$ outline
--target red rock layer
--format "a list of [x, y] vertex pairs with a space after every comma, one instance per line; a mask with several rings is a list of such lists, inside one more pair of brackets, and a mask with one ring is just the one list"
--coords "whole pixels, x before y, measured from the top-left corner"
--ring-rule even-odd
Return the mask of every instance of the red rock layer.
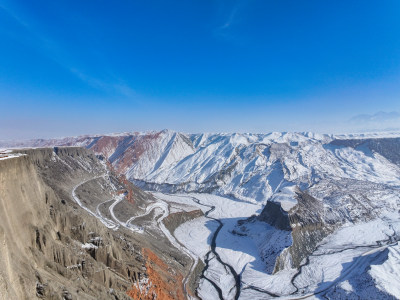
[[116, 171], [120, 174], [125, 174], [132, 164], [139, 160], [139, 159], [143, 154], [154, 146], [154, 140], [158, 139], [161, 133], [159, 132], [157, 133], [152, 133], [145, 135], [135, 135], [135, 134], [127, 136], [105, 136], [101, 137], [93, 142], [89, 147], [97, 154], [102, 154], [105, 158], [109, 159], [112, 154], [119, 148], [120, 155], [117, 159], [113, 164]]
[[148, 278], [148, 283], [140, 289], [138, 284], [133, 285], [131, 289], [127, 291], [128, 296], [138, 300], [151, 300], [155, 299], [160, 300], [181, 300], [185, 299], [182, 281], [183, 279], [182, 275], [178, 274], [170, 268], [153, 252], [147, 248], [143, 248], [142, 251], [146, 259], [146, 267]]
[[125, 175], [119, 175], [118, 178], [120, 181], [121, 182], [122, 182], [126, 189], [120, 191], [117, 193], [121, 193], [125, 194], [125, 199], [129, 202], [133, 204], [134, 204], [134, 195], [132, 187], [130, 182], [127, 180]]

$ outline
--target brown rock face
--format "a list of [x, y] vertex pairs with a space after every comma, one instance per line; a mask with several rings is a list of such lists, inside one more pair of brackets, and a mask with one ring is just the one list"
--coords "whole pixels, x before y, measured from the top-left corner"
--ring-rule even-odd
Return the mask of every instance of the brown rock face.
[[103, 165], [90, 150], [76, 147], [66, 148], [28, 149], [15, 151], [26, 155], [0, 160], [0, 299], [32, 299], [36, 297], [43, 299], [130, 299], [126, 292], [145, 275], [153, 282], [151, 294], [159, 299], [183, 299], [182, 274], [187, 263], [183, 258], [178, 262], [170, 259], [169, 254], [175, 251], [175, 257], [180, 257], [174, 249], [165, 250], [166, 244], [165, 237], [156, 235], [136, 234], [122, 228], [117, 231], [108, 229], [97, 219], [78, 206], [71, 196], [72, 189], [83, 182], [76, 190], [82, 202], [94, 206], [113, 197], [114, 187], [126, 194], [130, 201], [125, 201], [123, 208], [129, 209], [138, 203], [143, 206], [143, 201], [155, 201], [150, 196], [110, 170], [107, 180], [102, 176], [106, 170]]
[[173, 233], [178, 226], [190, 220], [203, 216], [205, 214], [199, 209], [188, 212], [184, 211], [169, 214], [163, 221], [167, 229], [172, 233]]
[[289, 214], [282, 209], [280, 204], [274, 202], [268, 201], [265, 207], [261, 213], [259, 217], [259, 219], [266, 222], [272, 226], [276, 227], [277, 229], [286, 230], [291, 230], [291, 227], [289, 218]]
[[143, 153], [151, 149], [154, 141], [160, 136], [160, 132], [156, 133], [143, 135], [135, 134], [124, 136], [104, 136], [94, 139], [91, 144], [85, 146], [97, 153], [97, 154], [101, 154], [109, 160], [113, 165], [116, 171], [120, 174], [124, 174], [130, 166], [139, 160]]
[[6, 299], [30, 299], [26, 291], [30, 289], [34, 292], [36, 285], [36, 280], [33, 266], [30, 265], [34, 255], [29, 249], [31, 247], [41, 249], [48, 242], [41, 237], [37, 227], [44, 227], [47, 208], [45, 203], [45, 199], [54, 198], [54, 195], [50, 189], [45, 186], [36, 173], [34, 167], [27, 156], [0, 160], [0, 248], [0, 294]]
[[165, 263], [153, 252], [149, 248], [144, 248], [142, 251], [146, 259], [146, 269], [148, 278], [147, 282], [140, 286], [138, 282], [133, 285], [127, 294], [134, 299], [151, 300], [155, 299], [166, 300], [181, 300], [185, 299], [182, 281], [184, 277], [173, 270]]
[[[37, 297], [44, 299], [121, 299], [127, 299], [125, 292], [138, 275], [141, 266], [140, 253], [134, 250], [140, 248], [133, 243], [114, 235], [95, 218], [89, 216], [82, 210], [74, 208], [73, 202], [69, 198], [72, 187], [77, 180], [82, 180], [87, 176], [93, 176], [100, 170], [101, 165], [90, 151], [80, 148], [71, 148], [53, 149], [18, 150], [27, 154], [19, 157], [0, 160], [0, 244], [0, 299], [32, 299]], [[92, 245], [89, 249], [81, 247], [85, 244]]]

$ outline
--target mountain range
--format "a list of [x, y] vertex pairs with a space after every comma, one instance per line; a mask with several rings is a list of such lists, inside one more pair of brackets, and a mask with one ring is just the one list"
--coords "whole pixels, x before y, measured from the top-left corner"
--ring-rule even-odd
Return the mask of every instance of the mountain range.
[[[193, 260], [190, 272], [195, 275], [194, 269], [199, 268], [195, 293], [186, 297], [233, 299], [297, 298], [305, 296], [317, 298], [322, 297], [333, 299], [355, 297], [374, 299], [379, 298], [400, 298], [400, 293], [395, 278], [400, 275], [399, 223], [400, 203], [400, 134], [325, 135], [309, 133], [283, 133], [253, 134], [249, 133], [215, 134], [210, 133], [188, 134], [167, 130], [157, 132], [130, 133], [73, 137], [68, 138], [7, 143], [0, 143], [2, 148], [82, 147], [92, 152], [114, 172], [141, 189], [148, 191], [158, 202], [147, 208], [143, 203], [141, 209], [149, 212], [159, 209], [164, 211], [163, 218], [173, 215], [172, 206], [181, 211], [200, 211], [189, 218], [183, 217], [178, 224], [167, 222], [170, 234], [157, 222], [152, 225], [159, 228], [169, 239], [176, 249]], [[121, 227], [131, 228], [126, 215], [125, 221], [108, 223], [110, 230]], [[117, 201], [111, 209], [119, 212]]]

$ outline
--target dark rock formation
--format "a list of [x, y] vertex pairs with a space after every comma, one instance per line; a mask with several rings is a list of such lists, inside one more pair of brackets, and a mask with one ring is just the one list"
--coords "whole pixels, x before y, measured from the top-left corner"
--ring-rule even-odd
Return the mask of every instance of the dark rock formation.
[[323, 217], [324, 214], [323, 203], [308, 194], [297, 189], [296, 194], [297, 205], [292, 208], [289, 212], [284, 211], [279, 203], [269, 201], [259, 216], [259, 220], [266, 222], [277, 229], [291, 231], [292, 237], [292, 245], [277, 258], [274, 273], [284, 268], [286, 262], [290, 260], [292, 268], [298, 268], [303, 260], [314, 251], [317, 244], [333, 230], [334, 227], [324, 222]]

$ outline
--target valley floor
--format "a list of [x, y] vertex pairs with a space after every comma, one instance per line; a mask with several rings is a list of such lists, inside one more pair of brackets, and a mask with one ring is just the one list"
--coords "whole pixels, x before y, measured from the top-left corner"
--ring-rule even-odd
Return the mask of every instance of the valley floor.
[[[155, 193], [156, 198], [175, 205], [179, 204], [186, 205], [190, 203], [204, 212], [204, 216], [184, 223], [175, 230], [174, 235], [179, 242], [205, 263], [206, 267], [199, 285], [198, 294], [202, 299], [267, 299], [271, 298], [290, 299], [321, 298], [335, 299], [352, 297], [366, 299], [393, 299], [400, 298], [398, 279], [400, 275], [400, 248], [398, 244], [400, 225], [397, 213], [387, 214], [384, 218], [366, 223], [360, 223], [342, 228], [323, 240], [309, 258], [303, 262], [299, 270], [293, 269], [285, 269], [273, 274], [273, 266], [276, 256], [291, 244], [291, 237], [287, 231], [278, 230], [263, 222], [254, 220], [241, 226], [237, 222], [246, 219], [250, 216], [259, 212], [262, 206], [252, 203], [244, 202], [208, 194], [193, 194], [171, 195]], [[276, 254], [265, 257], [266, 252]]]

